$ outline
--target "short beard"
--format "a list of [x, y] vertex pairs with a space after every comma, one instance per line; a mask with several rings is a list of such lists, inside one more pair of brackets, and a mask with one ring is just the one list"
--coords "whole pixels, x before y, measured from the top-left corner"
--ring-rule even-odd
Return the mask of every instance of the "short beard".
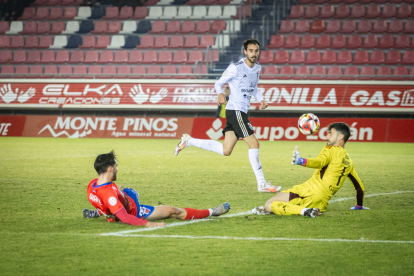
[[253, 62], [248, 56], [247, 58], [249, 61], [250, 62], [253, 64], [257, 63], [255, 62]]

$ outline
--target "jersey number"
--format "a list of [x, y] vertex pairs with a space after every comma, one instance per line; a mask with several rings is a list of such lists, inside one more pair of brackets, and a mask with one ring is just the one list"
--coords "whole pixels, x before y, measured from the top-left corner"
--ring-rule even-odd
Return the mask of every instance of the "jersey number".
[[345, 166], [338, 180], [337, 185], [338, 187], [340, 182], [340, 181], [345, 171], [346, 167]]

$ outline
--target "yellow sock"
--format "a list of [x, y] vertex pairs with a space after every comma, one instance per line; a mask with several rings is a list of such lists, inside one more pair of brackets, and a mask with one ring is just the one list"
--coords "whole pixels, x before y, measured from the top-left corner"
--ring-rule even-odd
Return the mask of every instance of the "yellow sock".
[[284, 202], [276, 201], [271, 204], [271, 208], [273, 212], [277, 215], [301, 215], [301, 210], [302, 212], [303, 207]]

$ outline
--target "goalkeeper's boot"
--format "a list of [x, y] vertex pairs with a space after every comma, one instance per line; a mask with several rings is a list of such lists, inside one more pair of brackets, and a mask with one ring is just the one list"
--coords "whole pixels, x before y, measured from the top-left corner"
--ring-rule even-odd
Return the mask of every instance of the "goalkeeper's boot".
[[264, 210], [266, 209], [262, 206], [258, 206], [260, 207], [256, 207], [252, 209], [252, 213], [256, 215], [270, 215], [271, 213]]
[[191, 136], [187, 134], [183, 134], [183, 135], [179, 144], [176, 146], [175, 151], [175, 155], [178, 155], [180, 151], [181, 152], [184, 149], [188, 147], [188, 140], [193, 137], [191, 137]]
[[98, 210], [95, 210], [83, 209], [83, 217], [88, 218], [95, 218], [100, 217], [100, 214]]
[[227, 201], [226, 203], [224, 203], [219, 206], [212, 208], [213, 212], [212, 211], [212, 216], [218, 216], [222, 215], [226, 213], [230, 210], [230, 205]]
[[309, 217], [313, 218], [320, 215], [321, 213], [320, 214], [320, 209], [318, 208], [310, 208], [306, 210], [303, 215], [307, 217]]
[[262, 184], [258, 186], [258, 191], [261, 192], [266, 192], [275, 193], [281, 190], [282, 187], [280, 186], [275, 186], [270, 184], [272, 183], [268, 182], [263, 182]]

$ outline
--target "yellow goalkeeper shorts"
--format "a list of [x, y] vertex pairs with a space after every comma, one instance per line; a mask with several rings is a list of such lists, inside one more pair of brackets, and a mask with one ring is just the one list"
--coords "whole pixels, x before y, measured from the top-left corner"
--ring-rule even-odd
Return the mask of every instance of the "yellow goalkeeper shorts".
[[319, 208], [323, 212], [327, 209], [328, 203], [329, 198], [322, 194], [316, 192], [310, 188], [308, 183], [306, 182], [300, 185], [297, 185], [288, 190], [281, 191], [285, 193], [289, 193], [289, 203], [291, 204], [298, 205], [305, 208]]

